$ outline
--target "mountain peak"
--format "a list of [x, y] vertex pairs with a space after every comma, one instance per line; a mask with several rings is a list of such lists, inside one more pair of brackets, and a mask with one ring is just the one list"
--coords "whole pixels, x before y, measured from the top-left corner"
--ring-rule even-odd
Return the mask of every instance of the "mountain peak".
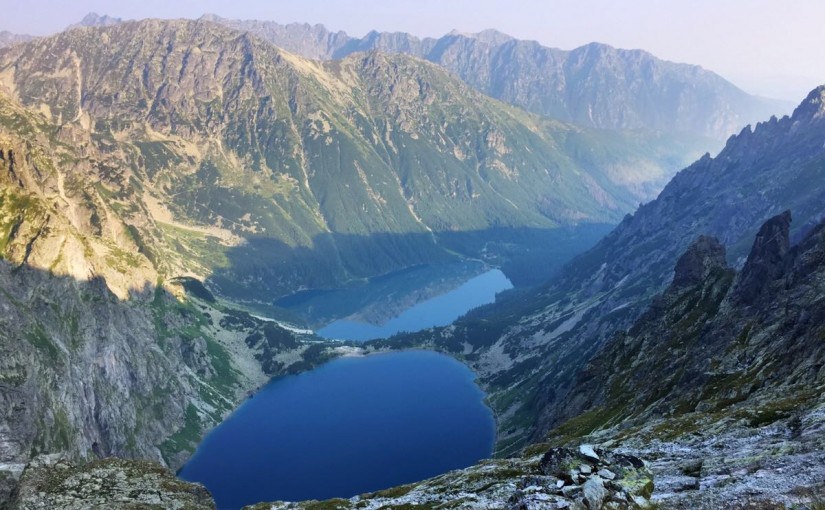
[[34, 39], [34, 36], [23, 34], [18, 34], [7, 31], [0, 31], [0, 48], [2, 48], [16, 44], [30, 41], [30, 40]]
[[811, 91], [802, 103], [795, 109], [792, 117], [795, 120], [805, 119], [812, 120], [825, 117], [825, 85], [820, 85]]
[[764, 223], [755, 238], [752, 248], [742, 272], [738, 286], [737, 293], [743, 303], [752, 303], [769, 282], [782, 272], [785, 257], [790, 249], [789, 235], [792, 216], [790, 211], [786, 210], [782, 213], [771, 218]]
[[481, 42], [493, 45], [500, 45], [514, 39], [513, 37], [509, 35], [494, 29], [486, 29], [476, 33], [471, 33], [463, 32], [455, 29], [450, 31], [448, 35], [468, 38], [477, 40]]
[[68, 28], [85, 27], [96, 27], [117, 25], [125, 21], [121, 18], [112, 17], [107, 15], [100, 15], [94, 12], [90, 12], [78, 23], [72, 25]]

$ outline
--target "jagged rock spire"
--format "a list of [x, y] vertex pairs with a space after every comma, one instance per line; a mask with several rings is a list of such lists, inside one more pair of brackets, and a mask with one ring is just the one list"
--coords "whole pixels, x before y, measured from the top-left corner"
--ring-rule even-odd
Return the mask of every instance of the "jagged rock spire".
[[764, 222], [755, 239], [750, 253], [743, 269], [735, 292], [740, 300], [745, 303], [752, 303], [766, 285], [782, 272], [785, 258], [790, 249], [789, 231], [792, 219], [790, 211], [786, 211]]
[[820, 85], [811, 91], [802, 103], [794, 110], [793, 117], [794, 120], [811, 120], [825, 117], [825, 85]]

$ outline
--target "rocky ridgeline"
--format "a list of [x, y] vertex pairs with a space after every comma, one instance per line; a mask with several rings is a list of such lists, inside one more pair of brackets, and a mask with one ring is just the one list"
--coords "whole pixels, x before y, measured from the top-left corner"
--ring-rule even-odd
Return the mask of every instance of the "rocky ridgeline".
[[[529, 111], [587, 126], [610, 129], [633, 129], [644, 128], [723, 139], [746, 124], [782, 112], [786, 105], [748, 95], [716, 74], [694, 66], [663, 61], [643, 51], [617, 49], [603, 44], [593, 43], [568, 51], [542, 46], [535, 41], [519, 40], [494, 30], [488, 30], [475, 34], [452, 32], [439, 38], [418, 38], [406, 33], [371, 32], [362, 38], [354, 38], [343, 32], [331, 32], [321, 25], [295, 24], [284, 25], [268, 21], [232, 20], [209, 15], [203, 18], [240, 30], [251, 32], [289, 51], [314, 59], [340, 59], [355, 52], [375, 51], [406, 54], [431, 61], [447, 69], [481, 92]], [[97, 24], [98, 18], [92, 15], [88, 23]]]

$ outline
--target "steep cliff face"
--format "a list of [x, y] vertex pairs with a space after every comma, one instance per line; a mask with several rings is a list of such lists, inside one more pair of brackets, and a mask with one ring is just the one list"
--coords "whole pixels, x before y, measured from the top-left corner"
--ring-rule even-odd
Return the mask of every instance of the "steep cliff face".
[[475, 34], [453, 32], [440, 38], [420, 38], [404, 33], [371, 32], [362, 38], [353, 38], [342, 32], [330, 32], [320, 25], [295, 24], [283, 25], [273, 22], [230, 20], [211, 15], [204, 18], [241, 30], [252, 32], [289, 51], [315, 59], [341, 59], [355, 52], [377, 50], [384, 52], [409, 54], [441, 65], [481, 92], [532, 112], [590, 127], [609, 129], [649, 129], [690, 134], [721, 140], [750, 123], [791, 110], [789, 105], [750, 96], [719, 76], [700, 67], [663, 61], [644, 51], [617, 49], [604, 44], [593, 43], [568, 51], [545, 47], [534, 41], [519, 40], [494, 30], [488, 30]]
[[[751, 412], [771, 406], [777, 418], [804, 412], [806, 408], [819, 403], [825, 378], [825, 350], [822, 343], [823, 295], [825, 239], [823, 225], [818, 226], [796, 246], [789, 248], [790, 214], [786, 212], [765, 223], [756, 238], [744, 268], [736, 275], [718, 255], [720, 246], [715, 239], [716, 253], [710, 253], [700, 239], [680, 260], [674, 281], [629, 330], [611, 340], [578, 377], [562, 406], [571, 417], [585, 412], [603, 413], [606, 406], [615, 408], [608, 421], [614, 424], [628, 419], [636, 423], [661, 415], [674, 416], [704, 411]], [[694, 255], [702, 260], [706, 269], [700, 276], [684, 283], [682, 261]]]

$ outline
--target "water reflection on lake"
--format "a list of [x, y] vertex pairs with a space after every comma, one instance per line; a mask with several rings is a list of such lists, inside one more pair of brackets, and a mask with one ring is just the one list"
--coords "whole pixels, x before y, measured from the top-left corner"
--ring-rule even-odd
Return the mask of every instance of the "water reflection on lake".
[[376, 325], [361, 321], [345, 319], [335, 321], [317, 331], [318, 335], [326, 338], [362, 341], [387, 337], [400, 332], [413, 332], [431, 327], [448, 325], [471, 309], [494, 302], [496, 293], [512, 288], [512, 284], [500, 270], [493, 269], [472, 278], [450, 291], [414, 305], [382, 325]]

